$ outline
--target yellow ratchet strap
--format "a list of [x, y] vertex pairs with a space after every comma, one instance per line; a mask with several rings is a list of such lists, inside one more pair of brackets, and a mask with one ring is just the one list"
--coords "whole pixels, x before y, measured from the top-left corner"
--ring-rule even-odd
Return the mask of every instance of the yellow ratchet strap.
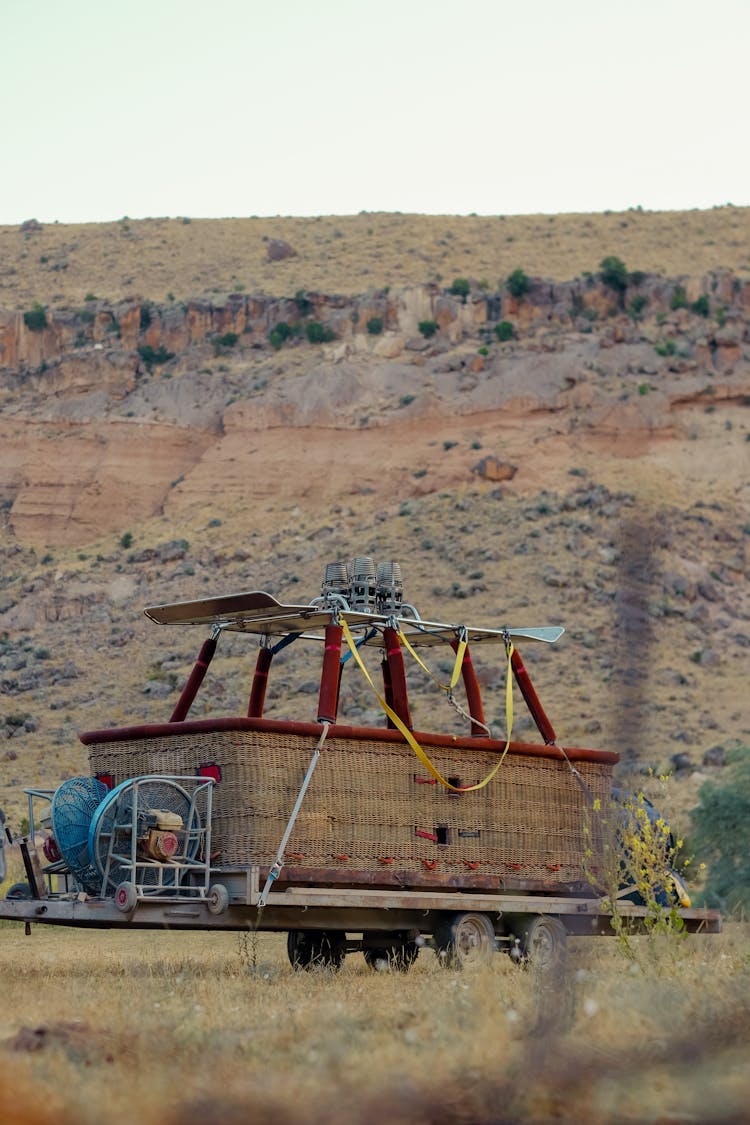
[[434, 682], [444, 691], [448, 693], [452, 692], [456, 685], [460, 676], [463, 660], [467, 645], [465, 629], [461, 634], [456, 653], [456, 657], [450, 683], [446, 685], [439, 681], [411, 645], [403, 631], [399, 627], [398, 634], [399, 641]]
[[[344, 637], [353, 656], [371, 687], [381, 707], [406, 740], [419, 759], [433, 777], [447, 789], [456, 792], [469, 792], [481, 789], [491, 781], [499, 769], [510, 746], [513, 715], [512, 692], [512, 677], [511, 660], [513, 649], [512, 643], [508, 642], [506, 648], [508, 660], [506, 686], [506, 715], [508, 735], [506, 745], [496, 764], [482, 781], [470, 786], [455, 786], [446, 779], [433, 764], [412, 733], [397, 714], [387, 703], [378, 691], [359, 653], [346, 620], [342, 619], [341, 623]], [[464, 653], [459, 646], [461, 661]]]

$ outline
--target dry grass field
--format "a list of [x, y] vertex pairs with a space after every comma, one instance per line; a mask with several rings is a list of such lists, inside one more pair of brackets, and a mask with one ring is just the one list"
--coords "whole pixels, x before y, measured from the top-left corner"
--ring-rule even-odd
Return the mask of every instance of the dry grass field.
[[[510, 216], [434, 216], [374, 213], [310, 218], [259, 217], [218, 219], [160, 218], [104, 224], [52, 224], [26, 235], [16, 227], [0, 227], [0, 309], [26, 309], [34, 300], [55, 307], [80, 304], [90, 294], [112, 302], [137, 296], [161, 302], [242, 291], [292, 297], [299, 289], [329, 293], [359, 294], [378, 288], [441, 281], [448, 286], [457, 275], [488, 283], [493, 290], [517, 267], [530, 275], [565, 281], [597, 269], [604, 256], [618, 254], [630, 269], [658, 273], [668, 277], [695, 276], [720, 267], [750, 272], [750, 209], [728, 205], [707, 211], [649, 212], [636, 209], [618, 213]], [[266, 257], [269, 239], [284, 239], [298, 256], [271, 263]]]
[[35, 927], [30, 938], [9, 922], [0, 926], [0, 1118], [9, 1125], [93, 1123], [186, 1125], [197, 1120], [226, 1125], [255, 1120], [278, 1122], [552, 1122], [745, 1122], [750, 1080], [745, 1063], [750, 1020], [750, 941], [746, 925], [730, 924], [722, 935], [690, 938], [684, 942], [637, 940], [637, 960], [625, 957], [615, 939], [572, 941], [567, 964], [553, 978], [519, 968], [501, 954], [487, 967], [458, 972], [442, 969], [428, 949], [408, 974], [372, 972], [355, 953], [339, 972], [295, 973], [287, 962], [283, 935], [87, 932]]

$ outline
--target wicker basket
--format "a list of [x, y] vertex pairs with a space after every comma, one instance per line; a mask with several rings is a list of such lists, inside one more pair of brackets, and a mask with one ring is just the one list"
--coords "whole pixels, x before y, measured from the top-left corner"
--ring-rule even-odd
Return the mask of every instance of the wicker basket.
[[[325, 880], [410, 885], [569, 887], [586, 884], [581, 862], [592, 826], [592, 801], [607, 802], [616, 755], [591, 751], [570, 751], [580, 782], [558, 748], [513, 744], [492, 782], [477, 792], [454, 794], [436, 782], [396, 732], [332, 727], [286, 850], [285, 878]], [[81, 736], [89, 746], [91, 773], [113, 775], [116, 781], [149, 773], [193, 775], [203, 766], [216, 763], [222, 773], [213, 798], [212, 846], [218, 866], [269, 866], [273, 861], [321, 730], [314, 724], [286, 724], [263, 719], [170, 724], [122, 731], [101, 731]], [[455, 784], [470, 785], [487, 776], [504, 745], [485, 739], [453, 739], [423, 736], [422, 746], [439, 771]]]

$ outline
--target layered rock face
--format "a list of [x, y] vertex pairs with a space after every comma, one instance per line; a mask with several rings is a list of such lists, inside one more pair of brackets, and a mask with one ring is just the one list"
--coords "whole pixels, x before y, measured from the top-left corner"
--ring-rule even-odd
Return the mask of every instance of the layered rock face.
[[[22, 542], [39, 545], [85, 543], [166, 510], [180, 512], [226, 498], [252, 505], [271, 496], [334, 498], [345, 488], [418, 494], [470, 480], [511, 481], [514, 489], [543, 483], [539, 457], [524, 459], [524, 443], [580, 435], [605, 441], [625, 455], [634, 456], [660, 437], [674, 435], [679, 410], [745, 400], [750, 392], [750, 285], [723, 271], [690, 281], [641, 276], [621, 292], [594, 278], [560, 284], [530, 278], [522, 296], [471, 289], [461, 296], [433, 285], [347, 297], [308, 292], [282, 299], [236, 293], [220, 303], [197, 300], [162, 307], [136, 300], [112, 307], [95, 300], [79, 311], [37, 310], [37, 316], [0, 313], [0, 494], [8, 529]], [[460, 457], [437, 459], [434, 446], [456, 447], [450, 426], [456, 418], [475, 431]], [[506, 435], [480, 471], [480, 432]], [[377, 432], [387, 427], [402, 456], [384, 458]], [[521, 470], [497, 474], [514, 440]], [[348, 471], [341, 478], [325, 465], [344, 460]]]

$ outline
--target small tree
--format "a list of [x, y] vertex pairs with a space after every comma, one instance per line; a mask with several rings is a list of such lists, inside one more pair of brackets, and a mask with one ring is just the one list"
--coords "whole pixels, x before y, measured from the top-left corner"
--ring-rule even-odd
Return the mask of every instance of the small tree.
[[455, 278], [449, 290], [449, 292], [453, 295], [461, 297], [463, 303], [465, 303], [471, 289], [471, 286], [469, 280], [465, 278]]
[[498, 341], [505, 342], [513, 339], [515, 332], [513, 324], [506, 320], [504, 320], [495, 325], [495, 331]]
[[528, 291], [530, 287], [530, 281], [525, 272], [521, 269], [517, 267], [508, 277], [506, 281], [506, 287], [513, 297], [518, 298], [522, 298]]
[[46, 307], [37, 302], [35, 302], [30, 311], [25, 312], [23, 317], [25, 325], [32, 331], [41, 331], [47, 327]]
[[419, 322], [418, 327], [419, 331], [425, 339], [430, 339], [438, 330], [439, 326], [435, 320], [427, 320]]
[[368, 334], [375, 335], [381, 334], [383, 330], [383, 318], [379, 316], [372, 316], [367, 322], [366, 326]]
[[311, 321], [306, 326], [306, 335], [309, 342], [313, 344], [317, 344], [329, 342], [337, 338], [333, 330], [316, 321]]
[[603, 259], [600, 264], [601, 278], [602, 282], [617, 293], [621, 301], [628, 284], [628, 273], [624, 262], [616, 256], [608, 256]]

